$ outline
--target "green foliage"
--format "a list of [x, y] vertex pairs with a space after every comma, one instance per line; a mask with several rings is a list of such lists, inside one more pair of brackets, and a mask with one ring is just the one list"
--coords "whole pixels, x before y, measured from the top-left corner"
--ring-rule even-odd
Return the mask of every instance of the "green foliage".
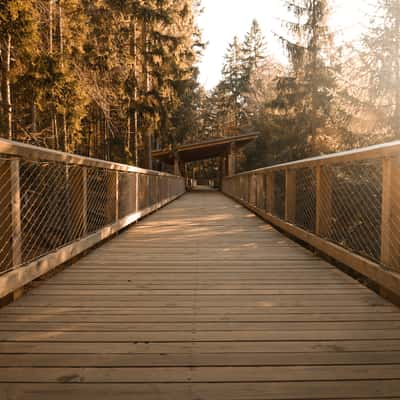
[[[197, 70], [196, 65], [202, 44], [195, 22], [198, 4], [189, 0], [180, 2], [166, 0], [0, 0], [0, 41], [11, 33], [13, 54], [10, 75], [12, 97], [13, 125], [16, 139], [63, 150], [109, 159], [138, 163], [143, 135], [150, 132], [154, 137], [155, 145], [183, 140], [189, 123], [196, 124], [194, 99], [197, 88]], [[188, 119], [184, 124], [179, 116], [183, 112]], [[2, 78], [2, 90], [7, 88]]]

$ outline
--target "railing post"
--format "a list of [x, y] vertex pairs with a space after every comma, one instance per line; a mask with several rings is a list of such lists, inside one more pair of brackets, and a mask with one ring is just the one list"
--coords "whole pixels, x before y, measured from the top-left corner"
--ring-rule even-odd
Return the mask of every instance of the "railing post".
[[285, 171], [285, 218], [288, 222], [295, 223], [296, 215], [296, 170], [287, 168]]
[[135, 173], [135, 213], [138, 213], [139, 211], [139, 173]]
[[400, 169], [399, 160], [394, 158], [383, 158], [382, 181], [382, 189], [381, 232], [381, 260], [383, 264], [393, 267], [400, 268], [400, 195]]
[[327, 167], [319, 166], [315, 168], [316, 178], [316, 234], [320, 236], [325, 237], [329, 236], [330, 228], [331, 230], [332, 214], [332, 182]]
[[83, 192], [82, 199], [82, 217], [83, 231], [83, 235], [86, 235], [88, 231], [88, 184], [87, 171], [87, 167], [82, 167], [82, 194]]
[[115, 220], [116, 222], [119, 221], [119, 197], [120, 199], [119, 192], [119, 172], [117, 171], [114, 173], [116, 174], [115, 177]]
[[[19, 159], [0, 159], [0, 251], [0, 272], [18, 268], [22, 263], [22, 240], [21, 215], [20, 172], [20, 163]], [[23, 289], [12, 292], [14, 300], [18, 299], [23, 294]]]
[[69, 183], [70, 209], [69, 213], [70, 217], [70, 223], [72, 227], [75, 227], [75, 232], [71, 232], [75, 237], [71, 238], [74, 240], [81, 238], [87, 234], [87, 167], [73, 167], [69, 166], [67, 175]]
[[275, 206], [275, 176], [274, 172], [269, 172], [266, 176], [266, 182], [267, 194], [266, 196], [267, 200], [266, 209], [267, 213], [271, 214], [271, 216], [274, 212]]
[[12, 232], [12, 254], [13, 268], [15, 268], [22, 263], [22, 241], [21, 218], [21, 206], [20, 183], [20, 176], [19, 172], [20, 168], [20, 162], [18, 159], [10, 160], [10, 178], [11, 200], [11, 210]]

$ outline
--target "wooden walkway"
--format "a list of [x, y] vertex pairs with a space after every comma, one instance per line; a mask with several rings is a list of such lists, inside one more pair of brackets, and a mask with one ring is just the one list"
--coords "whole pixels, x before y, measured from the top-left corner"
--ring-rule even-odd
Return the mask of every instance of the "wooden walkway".
[[330, 265], [285, 237], [243, 208], [219, 193], [204, 192], [189, 194], [131, 228], [63, 272], [40, 284], [22, 299], [0, 310], [0, 400], [133, 400], [163, 399], [180, 400], [353, 399], [400, 398], [400, 312], [393, 306]]

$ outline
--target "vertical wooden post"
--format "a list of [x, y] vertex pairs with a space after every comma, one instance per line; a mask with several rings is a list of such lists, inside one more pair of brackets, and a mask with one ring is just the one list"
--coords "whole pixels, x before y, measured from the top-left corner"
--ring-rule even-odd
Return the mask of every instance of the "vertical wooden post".
[[17, 158], [10, 161], [10, 177], [11, 199], [11, 210], [12, 232], [12, 252], [13, 268], [18, 267], [22, 262], [22, 241], [21, 218], [21, 206], [20, 183], [20, 176], [19, 172], [20, 168], [20, 162]]
[[135, 173], [135, 208], [134, 212], [137, 213], [139, 212], [139, 174], [137, 173]]
[[247, 180], [247, 197], [246, 201], [250, 204], [251, 202], [252, 184], [252, 176], [251, 174], [247, 174], [246, 176]]
[[320, 236], [324, 237], [328, 237], [330, 232], [332, 219], [332, 183], [330, 175], [326, 167], [321, 166], [317, 166], [315, 170], [316, 176], [316, 222], [315, 233]]
[[115, 221], [117, 222], [119, 219], [119, 202], [120, 198], [119, 193], [119, 180], [120, 176], [118, 171], [116, 171], [115, 174]]
[[272, 214], [270, 215], [274, 214], [275, 208], [275, 176], [274, 172], [269, 172], [266, 176], [266, 186], [267, 190], [266, 199], [267, 199], [266, 203], [266, 209], [267, 213]]
[[72, 235], [71, 240], [76, 240], [85, 236], [87, 232], [87, 167], [68, 166], [67, 178], [69, 182], [68, 186], [69, 190], [70, 205], [69, 216], [69, 221]]
[[86, 167], [82, 167], [82, 225], [83, 233], [84, 237], [87, 234], [88, 230], [88, 206], [87, 208], [88, 202], [88, 184], [87, 173], [87, 169]]
[[[21, 216], [20, 169], [20, 161], [17, 159], [0, 160], [0, 225], [1, 229], [0, 234], [0, 272], [17, 268], [23, 263], [22, 254], [22, 239]], [[16, 300], [23, 295], [23, 288], [13, 291], [13, 299]]]
[[285, 178], [286, 176], [285, 193], [285, 218], [288, 222], [295, 223], [296, 215], [296, 170], [292, 169], [286, 169]]
[[382, 263], [391, 267], [398, 269], [400, 269], [400, 169], [399, 160], [392, 158], [386, 158], [383, 160], [382, 183], [382, 203], [381, 234], [381, 259]]

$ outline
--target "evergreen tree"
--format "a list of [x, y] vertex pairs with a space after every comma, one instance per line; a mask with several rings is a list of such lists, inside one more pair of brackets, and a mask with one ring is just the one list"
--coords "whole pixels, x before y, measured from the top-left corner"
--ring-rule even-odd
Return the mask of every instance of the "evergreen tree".
[[13, 131], [13, 116], [12, 91], [12, 78], [24, 73], [23, 72], [23, 64], [19, 58], [29, 56], [29, 50], [34, 51], [34, 47], [28, 48], [30, 45], [34, 45], [36, 28], [33, 4], [32, 0], [0, 0], [0, 53], [1, 75], [1, 90], [0, 90], [2, 106], [0, 116], [0, 127], [2, 136], [11, 139], [15, 138], [15, 134]]
[[383, 135], [388, 134], [393, 138], [400, 138], [400, 0], [378, 0], [376, 5], [376, 11], [372, 20], [372, 26], [363, 38], [363, 49], [361, 53], [362, 63], [361, 74], [368, 77], [368, 103], [373, 106], [380, 117], [379, 120], [381, 128], [380, 130]]
[[[297, 121], [296, 126], [302, 136], [309, 135], [310, 153], [315, 154], [319, 152], [318, 143], [318, 137], [329, 124], [329, 120], [332, 95], [336, 85], [334, 70], [331, 64], [331, 52], [333, 41], [333, 36], [329, 31], [327, 23], [329, 12], [327, 0], [297, 0], [288, 3], [288, 10], [293, 13], [298, 22], [287, 22], [286, 25], [292, 38], [281, 38], [288, 55], [291, 67], [290, 76], [279, 79], [277, 89], [280, 96], [286, 97], [286, 106], [291, 107]], [[283, 105], [282, 99], [277, 101]]]
[[243, 78], [245, 89], [249, 89], [251, 82], [252, 77], [263, 64], [267, 58], [267, 51], [266, 40], [263, 34], [259, 24], [257, 20], [253, 20], [252, 25], [250, 31], [246, 35], [242, 48], [243, 72]]

